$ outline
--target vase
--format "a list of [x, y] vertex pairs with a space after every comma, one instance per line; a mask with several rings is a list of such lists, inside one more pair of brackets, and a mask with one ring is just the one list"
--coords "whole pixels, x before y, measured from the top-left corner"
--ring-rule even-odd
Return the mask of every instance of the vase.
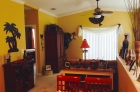
[[126, 55], [127, 55], [128, 51], [129, 42], [127, 38], [128, 35], [124, 35], [125, 37], [124, 41], [123, 42], [123, 57], [121, 58], [125, 59]]
[[140, 61], [140, 41], [134, 41], [135, 48], [136, 60], [136, 64], [138, 65]]

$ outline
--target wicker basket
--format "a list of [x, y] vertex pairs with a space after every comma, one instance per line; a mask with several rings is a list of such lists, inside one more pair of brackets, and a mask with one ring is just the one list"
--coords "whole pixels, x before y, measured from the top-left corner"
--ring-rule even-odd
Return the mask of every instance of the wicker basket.
[[48, 76], [46, 75], [52, 75], [53, 73], [53, 71], [51, 70], [46, 70], [45, 72], [44, 70], [44, 75]]

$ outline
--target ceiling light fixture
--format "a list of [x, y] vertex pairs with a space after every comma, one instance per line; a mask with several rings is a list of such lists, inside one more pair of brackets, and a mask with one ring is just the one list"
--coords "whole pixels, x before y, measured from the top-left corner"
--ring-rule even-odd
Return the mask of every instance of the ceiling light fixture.
[[101, 18], [101, 15], [94, 15], [95, 18]]

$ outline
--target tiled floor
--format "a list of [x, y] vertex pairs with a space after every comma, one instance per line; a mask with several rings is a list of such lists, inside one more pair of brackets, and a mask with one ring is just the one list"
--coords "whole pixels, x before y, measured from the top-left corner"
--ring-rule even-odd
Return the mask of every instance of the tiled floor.
[[45, 76], [47, 75], [36, 75], [36, 66], [34, 63], [34, 72], [35, 76], [34, 79], [35, 87], [28, 91], [29, 92], [56, 92], [56, 75], [60, 74], [60, 73], [49, 75]]
[[44, 75], [37, 75], [35, 78], [35, 87], [28, 91], [29, 92], [56, 92], [56, 75], [59, 75], [57, 74], [54, 74], [46, 76]]
[[[35, 87], [28, 91], [29, 92], [57, 92], [56, 88], [56, 84], [57, 76], [59, 74], [61, 74], [61, 72], [59, 73], [50, 75], [35, 75], [35, 81], [34, 81], [35, 83]], [[34, 69], [36, 70], [35, 66]], [[116, 92], [118, 91], [113, 91]]]

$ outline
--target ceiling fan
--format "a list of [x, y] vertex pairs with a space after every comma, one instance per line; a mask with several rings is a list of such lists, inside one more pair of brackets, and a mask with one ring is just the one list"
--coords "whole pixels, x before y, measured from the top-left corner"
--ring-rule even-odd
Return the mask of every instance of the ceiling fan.
[[97, 2], [97, 8], [94, 9], [94, 13], [92, 14], [95, 15], [89, 18], [90, 22], [94, 23], [95, 24], [99, 24], [99, 26], [103, 25], [100, 23], [104, 20], [104, 16], [107, 16], [111, 14], [112, 13], [114, 12], [110, 11], [102, 11], [98, 6], [98, 1], [100, 0], [96, 0]]

